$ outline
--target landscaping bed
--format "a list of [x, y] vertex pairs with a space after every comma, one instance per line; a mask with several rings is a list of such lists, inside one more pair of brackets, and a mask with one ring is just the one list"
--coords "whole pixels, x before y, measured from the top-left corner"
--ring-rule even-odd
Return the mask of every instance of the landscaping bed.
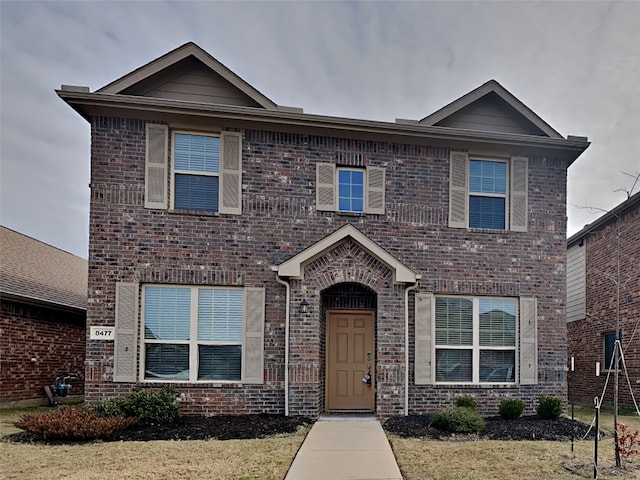
[[[389, 433], [402, 437], [426, 438], [444, 440], [458, 439], [462, 440], [469, 439], [498, 440], [540, 440], [563, 441], [570, 440], [575, 426], [575, 439], [582, 439], [589, 432], [587, 438], [594, 439], [595, 429], [589, 430], [589, 425], [563, 417], [552, 419], [543, 419], [537, 415], [525, 416], [515, 419], [505, 419], [499, 416], [485, 418], [487, 426], [478, 434], [469, 434], [451, 433], [436, 429], [430, 426], [431, 420], [430, 416], [413, 415], [409, 416], [389, 418], [382, 427]], [[601, 430], [601, 437], [605, 434]]]
[[[266, 438], [281, 434], [294, 433], [300, 426], [312, 423], [308, 418], [261, 414], [260, 415], [226, 416], [184, 416], [174, 422], [137, 426], [115, 432], [105, 441], [199, 440], [215, 439], [220, 440]], [[458, 439], [523, 440], [542, 440], [563, 441], [570, 440], [574, 426], [576, 439], [581, 439], [589, 431], [589, 426], [578, 421], [572, 422], [569, 418], [563, 417], [551, 420], [543, 419], [536, 415], [526, 416], [511, 421], [498, 416], [486, 418], [486, 428], [479, 434], [452, 434], [429, 426], [431, 421], [429, 415], [403, 417], [393, 417], [384, 422], [383, 427], [386, 432], [402, 437], [424, 438], [444, 440]], [[63, 443], [61, 442], [48, 442], [29, 432], [20, 432], [4, 438], [5, 441], [24, 443]], [[592, 438], [595, 433], [592, 428], [587, 438]]]

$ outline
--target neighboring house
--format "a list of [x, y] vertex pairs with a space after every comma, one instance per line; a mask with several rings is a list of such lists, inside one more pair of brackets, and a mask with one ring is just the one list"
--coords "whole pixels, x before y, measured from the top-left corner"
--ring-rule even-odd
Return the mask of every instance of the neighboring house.
[[[626, 375], [620, 363], [619, 378], [619, 404], [633, 407], [632, 390], [636, 400], [640, 400], [640, 193], [637, 193], [568, 239], [567, 308], [569, 357], [575, 357], [575, 401], [591, 405], [595, 396], [602, 396], [605, 382], [609, 379], [604, 401], [611, 406], [614, 396], [614, 371], [612, 362], [617, 324], [620, 328], [621, 345], [627, 370]], [[600, 376], [596, 378], [596, 362], [600, 363]]]
[[0, 321], [0, 402], [4, 405], [18, 403], [47, 403], [44, 387], [52, 385], [57, 377], [75, 373], [77, 379], [69, 381], [72, 387], [68, 394], [73, 396], [82, 395], [84, 388], [83, 381], [86, 339], [87, 281], [88, 264], [86, 260], [4, 227], [0, 227], [0, 298], [1, 310]]
[[173, 383], [181, 392], [182, 411], [202, 414], [279, 413], [315, 417], [326, 411], [372, 411], [383, 417], [428, 412], [464, 394], [477, 397], [480, 410], [495, 412], [501, 397], [522, 397], [531, 411], [542, 392], [566, 399], [566, 329], [565, 306], [566, 170], [589, 145], [585, 137], [564, 138], [493, 79], [423, 120], [370, 121], [306, 114], [300, 109], [278, 106], [193, 43], [188, 43], [92, 93], [87, 87], [64, 86], [56, 93], [91, 124], [91, 187], [88, 321], [91, 326], [116, 327], [115, 340], [88, 340], [85, 393], [89, 402], [126, 394], [136, 385], [152, 387]]

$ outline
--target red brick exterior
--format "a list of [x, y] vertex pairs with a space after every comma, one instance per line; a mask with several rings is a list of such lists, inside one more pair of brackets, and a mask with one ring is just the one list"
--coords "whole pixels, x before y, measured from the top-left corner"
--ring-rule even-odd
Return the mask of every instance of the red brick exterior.
[[0, 339], [0, 402], [4, 403], [37, 400], [47, 402], [43, 387], [54, 383], [56, 377], [71, 373], [78, 373], [79, 379], [68, 381], [72, 386], [69, 395], [82, 395], [84, 391], [82, 376], [84, 369], [86, 335], [84, 314], [77, 314], [65, 312], [3, 300], [1, 304], [0, 317], [1, 322]]
[[[604, 333], [615, 332], [617, 311], [618, 251], [620, 260], [620, 291], [619, 316], [624, 356], [630, 383], [637, 401], [640, 397], [640, 203], [636, 199], [634, 206], [621, 212], [593, 231], [587, 230], [583, 236], [586, 253], [586, 318], [568, 323], [568, 344], [569, 356], [575, 356], [576, 381], [575, 398], [577, 402], [592, 405], [594, 397], [602, 395], [607, 375], [604, 357]], [[629, 385], [623, 371], [619, 373], [619, 405], [633, 407]], [[604, 400], [605, 404], [612, 405], [614, 393], [614, 373], [611, 372]], [[600, 361], [601, 371], [599, 378], [595, 374], [595, 363]]]
[[[450, 403], [457, 395], [475, 395], [481, 411], [495, 413], [503, 396], [522, 397], [531, 412], [541, 392], [566, 399], [566, 333], [565, 306], [566, 220], [565, 215], [567, 159], [536, 155], [515, 149], [511, 154], [529, 156], [529, 230], [525, 233], [453, 229], [448, 227], [449, 148], [246, 129], [243, 133], [242, 215], [192, 214], [144, 209], [145, 120], [92, 117], [92, 142], [88, 325], [114, 325], [115, 282], [257, 286], [266, 288], [265, 381], [263, 385], [217, 384], [178, 384], [184, 412], [205, 414], [284, 413], [285, 290], [270, 267], [285, 261], [349, 222], [389, 253], [422, 276], [416, 291], [453, 294], [519, 296], [538, 298], [539, 380], [537, 386], [475, 387], [414, 386], [413, 375], [413, 292], [409, 296], [409, 413], [425, 412]], [[382, 416], [403, 415], [405, 398], [405, 286], [393, 284], [389, 269], [356, 248], [336, 248], [306, 267], [304, 280], [291, 280], [290, 413], [315, 417], [324, 410], [324, 324], [319, 313], [323, 290], [342, 282], [356, 282], [377, 293], [376, 339], [376, 412]], [[385, 167], [386, 176], [386, 215], [359, 215], [316, 211], [316, 162], [334, 162], [344, 165]], [[95, 401], [129, 392], [135, 385], [112, 383], [113, 342], [87, 341], [86, 400]], [[311, 315], [300, 316], [297, 306], [305, 298], [311, 303]]]

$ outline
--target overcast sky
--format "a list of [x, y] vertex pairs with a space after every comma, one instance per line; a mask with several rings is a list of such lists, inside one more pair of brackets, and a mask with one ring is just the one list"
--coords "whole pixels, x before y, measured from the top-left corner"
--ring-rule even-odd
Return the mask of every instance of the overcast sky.
[[196, 43], [278, 105], [302, 107], [308, 113], [394, 122], [395, 118], [421, 119], [490, 79], [494, 78], [563, 135], [586, 135], [593, 144], [568, 171], [569, 236], [601, 215], [602, 211], [577, 208], [590, 205], [607, 211], [626, 199], [626, 193], [617, 190], [632, 187], [631, 175], [640, 171], [640, 2], [225, 2], [75, 1], [17, 2], [0, 0], [1, 117], [0, 224], [85, 258], [88, 250], [89, 164], [89, 124], [56, 96], [53, 90], [65, 84], [90, 86], [91, 92], [188, 41]]

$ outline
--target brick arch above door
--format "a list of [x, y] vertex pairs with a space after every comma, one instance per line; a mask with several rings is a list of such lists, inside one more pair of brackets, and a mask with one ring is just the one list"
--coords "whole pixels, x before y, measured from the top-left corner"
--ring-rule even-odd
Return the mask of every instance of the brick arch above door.
[[306, 284], [311, 280], [315, 281], [320, 291], [338, 283], [349, 282], [359, 283], [377, 291], [390, 284], [415, 283], [419, 277], [408, 267], [378, 244], [365, 235], [351, 224], [347, 224], [307, 248], [285, 262], [276, 267], [279, 276], [299, 280], [304, 280]]

